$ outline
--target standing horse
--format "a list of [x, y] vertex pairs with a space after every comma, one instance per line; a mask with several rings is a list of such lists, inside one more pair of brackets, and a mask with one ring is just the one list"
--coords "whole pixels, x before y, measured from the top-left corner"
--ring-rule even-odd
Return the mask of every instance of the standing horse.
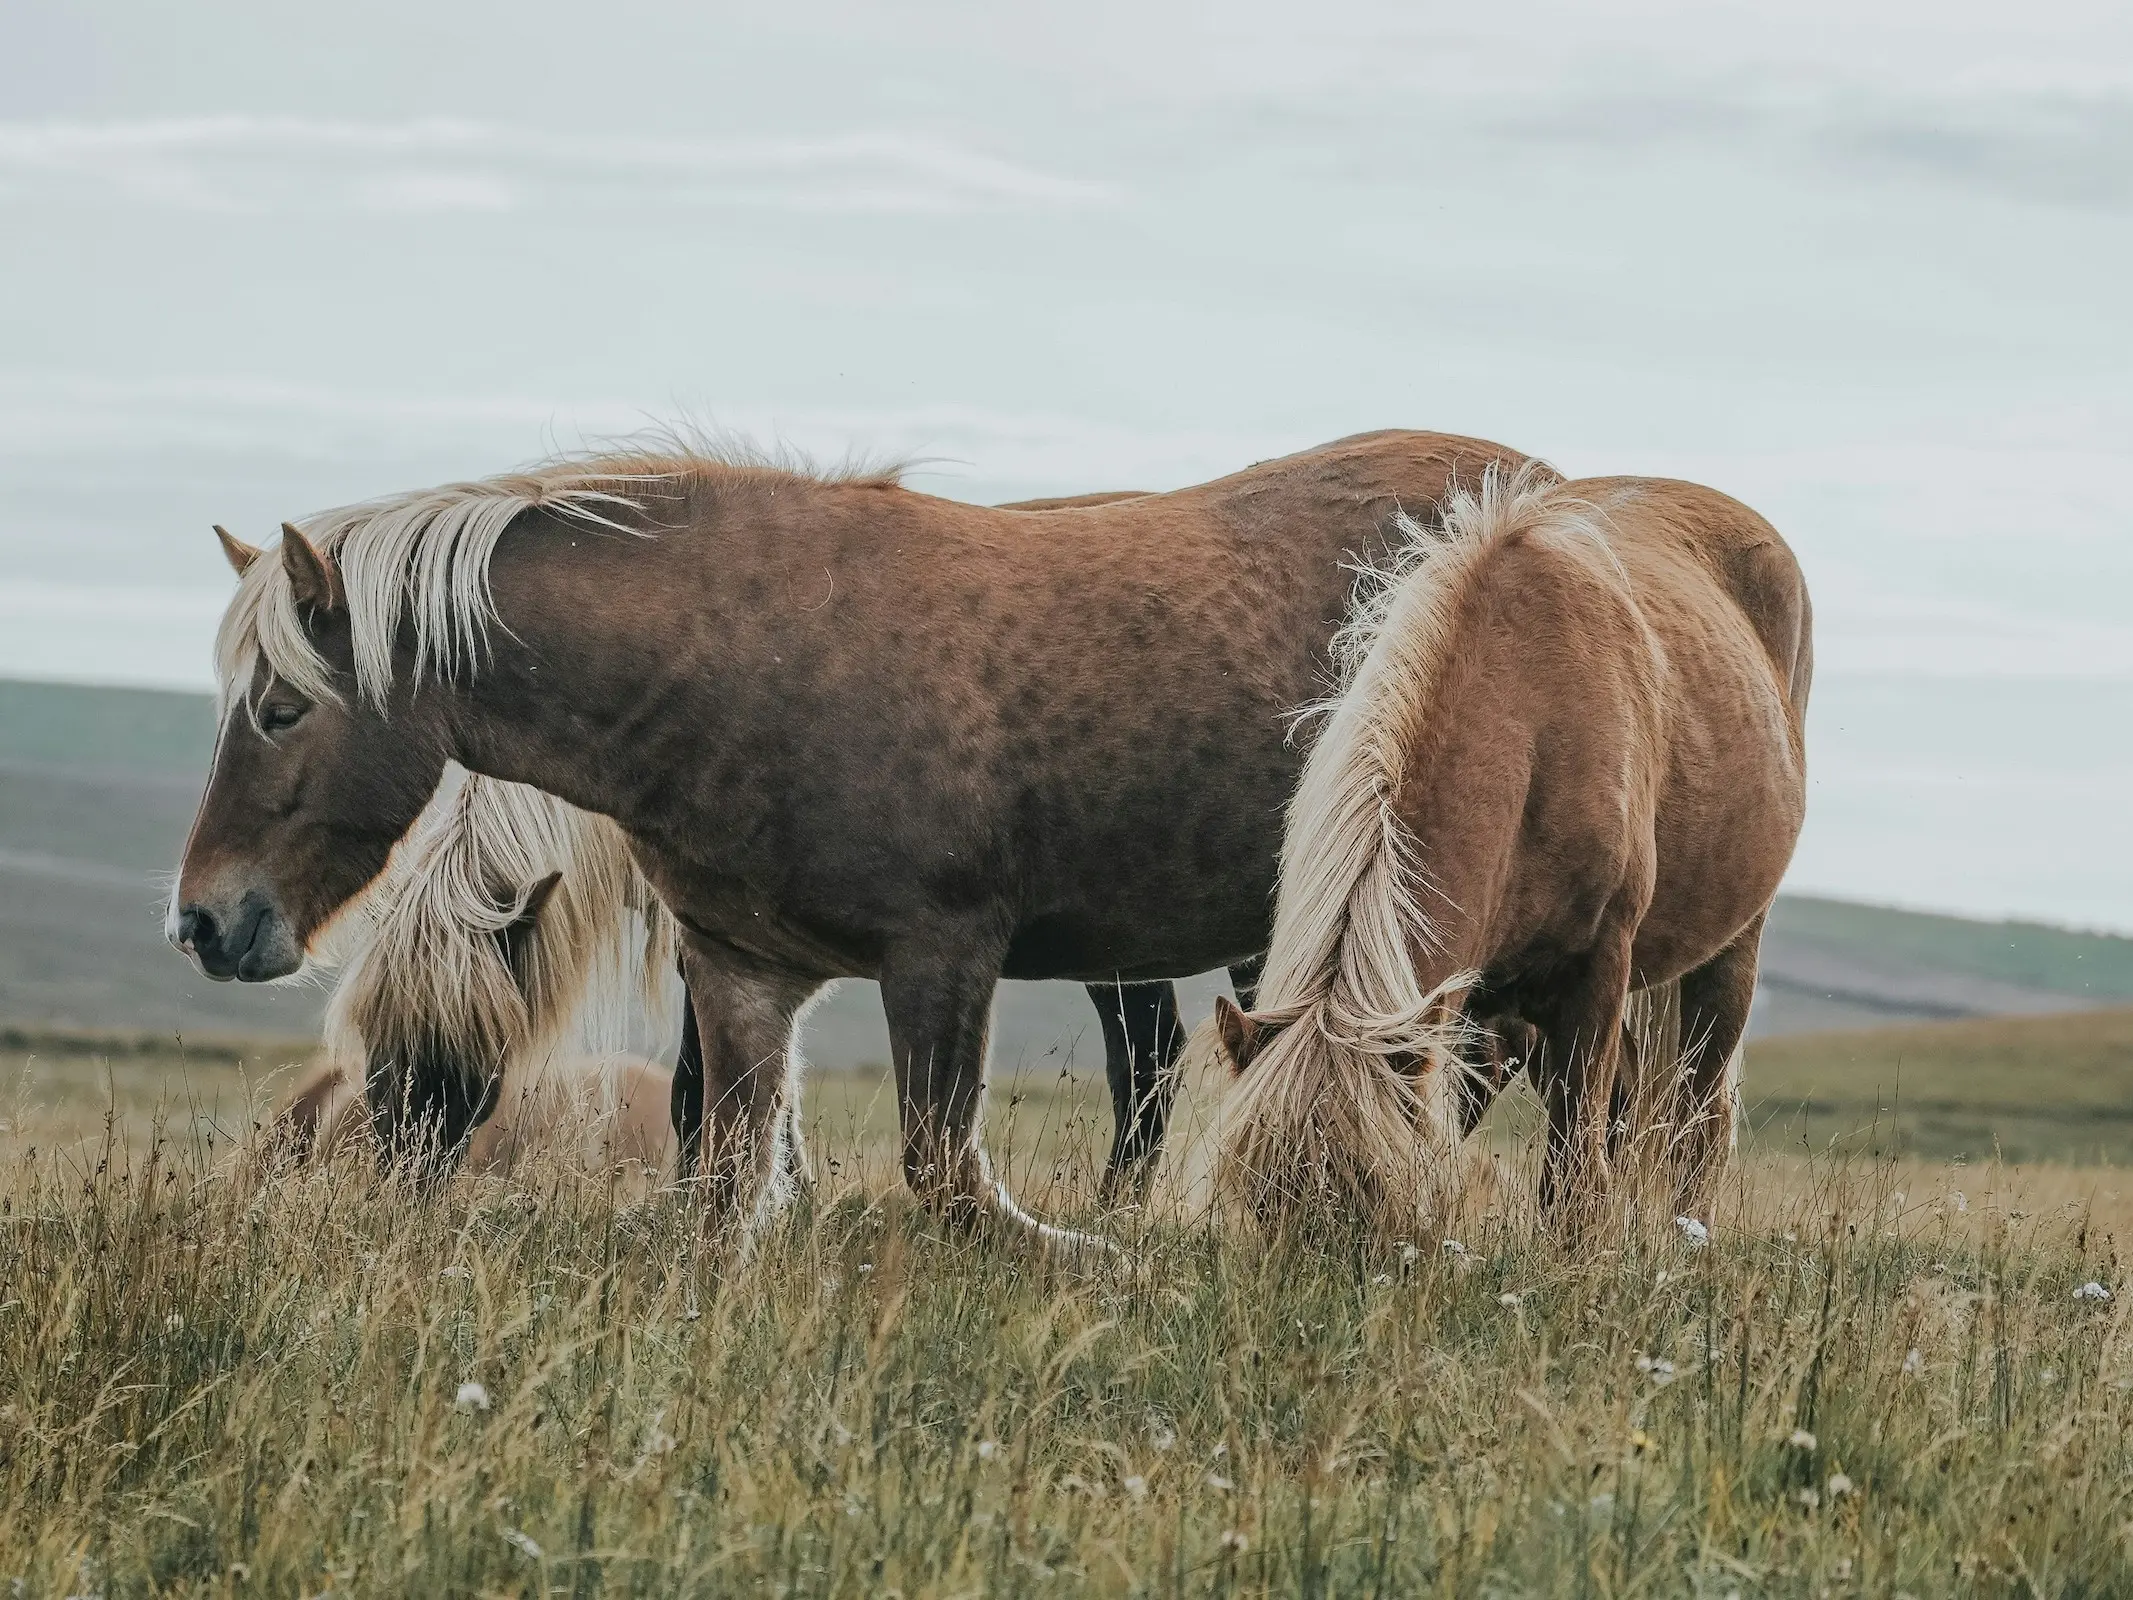
[[1300, 766], [1283, 714], [1319, 690], [1356, 561], [1370, 559], [1401, 512], [1432, 516], [1455, 482], [1519, 458], [1495, 445], [1437, 435], [1386, 433], [1343, 441], [1186, 490], [1037, 514], [1000, 511], [917, 495], [884, 474], [819, 477], [681, 452], [601, 457], [352, 508], [286, 530], [277, 559], [251, 563], [217, 639], [223, 713], [214, 766], [181, 865], [168, 931], [210, 976], [263, 980], [295, 970], [313, 936], [377, 874], [452, 760], [612, 818], [677, 925], [706, 1067], [712, 1192], [729, 1212], [756, 1217], [780, 1185], [780, 1127], [793, 1096], [786, 1043], [801, 1007], [833, 977], [879, 980], [891, 1036], [908, 1182], [958, 1216], [990, 1211], [1035, 1229], [992, 1176], [977, 1134], [992, 990], [1001, 976], [1101, 981], [1163, 979], [1241, 960], [1264, 948], [1283, 808]]
[[[636, 912], [650, 934], [672, 934], [613, 824], [522, 786], [460, 773], [442, 788], [378, 884], [365, 894], [356, 939], [336, 939], [345, 966], [328, 1013], [328, 1052], [368, 1084], [384, 1154], [414, 1154], [437, 1170], [449, 1164], [495, 1103], [489, 1084], [536, 1080], [560, 1045], [615, 1049], [631, 992], [657, 986], [658, 956], [633, 969], [615, 945]], [[1144, 1187], [1162, 1139], [1182, 1034], [1172, 982], [1087, 984], [1098, 1014], [1114, 1115], [1114, 1138], [1102, 1181], [1106, 1203]], [[703, 1053], [693, 1010], [684, 993], [682, 1039], [670, 1106], [684, 1170], [691, 1169], [703, 1124]], [[1013, 502], [1001, 510], [1038, 512], [1102, 505], [1139, 497], [1140, 490]], [[555, 914], [541, 918], [536, 881], [553, 883], [573, 868]], [[223, 534], [224, 548], [240, 578], [259, 553]], [[593, 1013], [594, 1037], [570, 1040], [583, 1012]], [[1250, 995], [1251, 967], [1231, 969], [1239, 994]]]
[[1476, 1016], [1539, 1047], [1528, 1069], [1548, 1111], [1543, 1203], [1574, 1193], [1589, 1216], [1606, 1182], [1609, 1107], [1630, 992], [1678, 978], [1683, 1053], [1673, 1127], [1681, 1209], [1700, 1208], [1731, 1139], [1731, 1062], [1753, 999], [1761, 930], [1805, 813], [1803, 722], [1811, 672], [1810, 608], [1799, 568], [1782, 538], [1751, 510], [1709, 489], [1664, 480], [1604, 479], [1566, 485], [1531, 467], [1488, 477], [1449, 506], [1441, 532], [1420, 529], [1344, 638], [1351, 682], [1331, 708], [1291, 808], [1275, 925], [1255, 1015], [1223, 1004], [1211, 1028], [1240, 1078], [1225, 1108], [1217, 1170], [1225, 1190], [1264, 1221], [1327, 1206], [1398, 1232], [1444, 1216], [1455, 1193], [1463, 1069]]

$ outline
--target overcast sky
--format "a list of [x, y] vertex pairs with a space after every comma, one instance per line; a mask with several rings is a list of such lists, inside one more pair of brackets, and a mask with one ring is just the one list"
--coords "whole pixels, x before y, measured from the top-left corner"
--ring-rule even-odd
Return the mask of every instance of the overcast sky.
[[1357, 429], [1403, 424], [1494, 436], [1579, 473], [1655, 471], [1710, 481], [1770, 515], [1802, 554], [1819, 607], [1813, 810], [1794, 886], [1901, 903], [2133, 928], [2133, 485], [2133, 6], [2096, 4], [1418, 5], [1087, 3], [1035, 20], [1021, 6], [385, 3], [344, 9], [195, 0], [183, 7], [8, 0], [0, 26], [0, 673], [201, 686], [226, 585], [208, 523], [265, 540], [282, 518], [374, 493], [478, 473], [681, 413], [836, 455], [854, 449], [939, 457], [918, 486], [966, 497], [1183, 484]]

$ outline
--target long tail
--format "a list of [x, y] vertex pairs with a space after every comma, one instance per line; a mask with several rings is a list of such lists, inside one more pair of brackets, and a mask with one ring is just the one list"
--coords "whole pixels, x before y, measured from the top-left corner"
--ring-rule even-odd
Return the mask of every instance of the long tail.
[[1475, 493], [1454, 497], [1438, 532], [1401, 518], [1405, 544], [1390, 568], [1372, 574], [1336, 650], [1345, 671], [1345, 691], [1330, 704], [1289, 812], [1274, 930], [1254, 1017], [1273, 1034], [1220, 1110], [1216, 1176], [1219, 1190], [1267, 1223], [1324, 1209], [1399, 1236], [1447, 1216], [1461, 1185], [1454, 1073], [1464, 1071], [1468, 1029], [1460, 1007], [1473, 973], [1421, 970], [1436, 938], [1424, 898], [1434, 892], [1415, 840], [1393, 809], [1411, 758], [1434, 710], [1455, 608], [1485, 549], [1524, 517], [1557, 480], [1544, 467], [1530, 466], [1504, 477], [1492, 469]]
[[[474, 1083], [501, 1074], [509, 1092], [532, 1093], [560, 1049], [605, 1053], [620, 1048], [632, 1001], [641, 997], [657, 1014], [673, 964], [674, 925], [638, 872], [615, 825], [527, 787], [472, 775], [447, 779], [356, 917], [325, 1023], [328, 1054], [361, 1075], [419, 1063], [422, 1070], [458, 1072]], [[555, 892], [528, 925], [522, 919], [532, 887], [559, 871]]]

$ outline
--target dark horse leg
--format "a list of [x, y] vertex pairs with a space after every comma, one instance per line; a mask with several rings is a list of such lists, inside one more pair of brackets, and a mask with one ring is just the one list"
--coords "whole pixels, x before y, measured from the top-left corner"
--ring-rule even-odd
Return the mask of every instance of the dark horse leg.
[[1002, 934], [986, 926], [949, 925], [898, 940], [885, 954], [879, 976], [892, 1046], [906, 1182], [925, 1204], [962, 1226], [973, 1226], [989, 1215], [1033, 1233], [1050, 1245], [1075, 1250], [1104, 1247], [1088, 1236], [1039, 1224], [1022, 1212], [995, 1179], [978, 1137], [992, 1004], [1006, 942]]
[[1631, 928], [1621, 925], [1603, 928], [1599, 943], [1554, 974], [1525, 1010], [1539, 1031], [1541, 1063], [1535, 1084], [1548, 1114], [1548, 1132], [1541, 1187], [1543, 1208], [1568, 1212], [1567, 1223], [1573, 1231], [1598, 1220], [1608, 1185], [1607, 1133], [1620, 1055], [1630, 968]]
[[1106, 1048], [1106, 1067], [1114, 1118], [1114, 1139], [1100, 1189], [1100, 1199], [1106, 1206], [1119, 1203], [1122, 1195], [1137, 1200], [1144, 1194], [1161, 1146], [1176, 1085], [1175, 1064], [1183, 1042], [1174, 984], [1167, 982], [1087, 984], [1087, 991], [1098, 1012]]
[[693, 1027], [685, 1024], [684, 1059], [694, 1052], [693, 1092], [685, 1093], [679, 1069], [673, 1102], [678, 1134], [693, 1124], [695, 1133], [682, 1148], [683, 1173], [700, 1173], [711, 1208], [722, 1222], [736, 1222], [748, 1233], [805, 1178], [803, 1153], [797, 1147], [797, 1098], [792, 1040], [797, 1016], [823, 980], [754, 962], [727, 947], [692, 939], [681, 958]]
[[[1144, 1196], [1163, 1143], [1177, 1087], [1176, 1063], [1185, 1042], [1173, 982], [1087, 984], [1087, 991], [1098, 1012], [1106, 1047], [1106, 1070], [1114, 1117], [1114, 1140], [1101, 1184], [1100, 1199], [1107, 1206]], [[1248, 1010], [1253, 1003], [1263, 958], [1257, 956], [1228, 968], [1239, 1005]]]
[[1676, 1171], [1676, 1204], [1680, 1214], [1708, 1220], [1708, 1207], [1717, 1175], [1733, 1144], [1737, 1089], [1729, 1070], [1746, 1028], [1756, 985], [1763, 920], [1760, 916], [1723, 951], [1681, 979], [1681, 1062], [1671, 1128]]

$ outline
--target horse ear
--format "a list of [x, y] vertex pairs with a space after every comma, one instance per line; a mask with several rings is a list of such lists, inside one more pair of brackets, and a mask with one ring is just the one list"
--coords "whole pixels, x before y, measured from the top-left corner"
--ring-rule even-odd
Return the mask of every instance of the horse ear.
[[1215, 1017], [1218, 1039], [1230, 1063], [1233, 1076], [1241, 1076], [1262, 1048], [1266, 1031], [1264, 1025], [1254, 1020], [1226, 996], [1217, 995], [1215, 1002]]
[[342, 608], [344, 598], [338, 572], [330, 557], [320, 552], [292, 523], [284, 522], [281, 550], [283, 564], [299, 606], [329, 612]]
[[535, 921], [562, 881], [563, 873], [559, 870], [550, 873], [529, 888], [517, 920], [530, 925]]
[[261, 550], [235, 537], [219, 524], [213, 526], [223, 554], [237, 575], [242, 578], [251, 566], [262, 554]]
[[555, 871], [540, 879], [528, 889], [519, 912], [512, 922], [497, 935], [505, 963], [515, 974], [519, 973], [542, 910], [552, 897], [563, 876], [562, 871]]

